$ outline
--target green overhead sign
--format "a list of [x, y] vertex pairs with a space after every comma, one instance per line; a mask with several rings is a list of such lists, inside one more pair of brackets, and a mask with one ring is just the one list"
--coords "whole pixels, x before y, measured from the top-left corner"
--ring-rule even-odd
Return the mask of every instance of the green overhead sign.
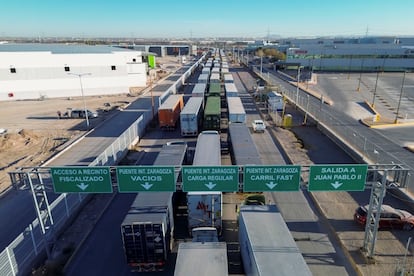
[[293, 165], [279, 166], [272, 166], [244, 166], [244, 186], [243, 190], [246, 192], [256, 192], [279, 191], [299, 191], [300, 179], [301, 167]]
[[51, 173], [55, 192], [58, 193], [112, 193], [112, 185], [110, 171], [109, 167], [88, 167], [84, 166], [82, 167], [59, 167], [51, 168]]
[[182, 166], [182, 183], [184, 192], [197, 191], [212, 191], [231, 192], [238, 191], [238, 166]]
[[117, 179], [118, 183], [119, 192], [146, 192], [144, 191], [152, 192], [157, 191], [155, 192], [165, 191], [174, 192], [176, 187], [175, 182], [175, 176], [174, 167], [156, 166], [121, 166], [116, 168]]
[[315, 165], [310, 167], [310, 171], [308, 187], [309, 191], [363, 191], [365, 187], [365, 183], [368, 165]]

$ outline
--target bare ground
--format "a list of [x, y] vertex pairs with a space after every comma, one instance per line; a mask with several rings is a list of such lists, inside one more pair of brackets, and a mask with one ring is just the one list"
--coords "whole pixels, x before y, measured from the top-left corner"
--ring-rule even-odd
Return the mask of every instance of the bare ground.
[[[38, 100], [22, 101], [0, 102], [0, 128], [7, 129], [7, 133], [0, 136], [0, 194], [10, 187], [11, 183], [8, 172], [15, 170], [19, 167], [25, 167], [39, 166], [50, 157], [62, 150], [67, 143], [85, 133], [87, 131], [85, 120], [79, 119], [58, 119], [57, 110], [63, 114], [69, 108], [83, 108], [83, 101], [81, 97], [78, 98], [62, 98]], [[98, 111], [100, 117], [90, 120], [91, 127], [94, 127], [107, 118], [119, 109], [124, 107], [130, 102], [135, 100], [135, 95], [120, 94], [116, 95], [85, 97], [85, 102], [88, 109]]]

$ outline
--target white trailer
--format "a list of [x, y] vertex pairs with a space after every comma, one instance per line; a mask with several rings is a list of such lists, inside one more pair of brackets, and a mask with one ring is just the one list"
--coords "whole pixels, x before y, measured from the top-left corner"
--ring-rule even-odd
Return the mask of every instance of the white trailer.
[[226, 96], [227, 97], [238, 97], [238, 91], [236, 85], [233, 83], [225, 83], [224, 85]]
[[275, 205], [244, 205], [240, 207], [239, 220], [239, 236], [240, 250], [244, 269], [246, 276], [275, 275], [312, 275], [284, 220]]
[[207, 84], [205, 83], [196, 83], [192, 91], [192, 97], [200, 97], [204, 98], [206, 90]]
[[246, 113], [240, 98], [238, 97], [227, 97], [228, 110], [229, 118], [228, 117], [229, 123], [245, 123], [246, 121]]
[[204, 243], [200, 242], [191, 242], [189, 243], [180, 243], [178, 250], [176, 263], [175, 267], [174, 276], [185, 276], [189, 275], [204, 276], [228, 276], [228, 269], [227, 252], [226, 243], [222, 242], [208, 242]]
[[209, 74], [203, 73], [205, 74], [200, 74], [198, 78], [198, 83], [203, 83], [207, 84], [209, 81]]
[[202, 70], [201, 74], [205, 74], [210, 75], [211, 71], [211, 68], [207, 67], [204, 67]]
[[234, 83], [234, 79], [232, 74], [230, 73], [225, 74], [223, 75], [224, 81], [224, 83]]
[[212, 73], [210, 79], [210, 83], [219, 83], [221, 82], [220, 75], [219, 73]]
[[201, 124], [202, 126], [203, 111], [202, 107], [203, 103], [203, 97], [191, 97], [187, 102], [180, 114], [180, 118], [181, 136], [197, 136], [200, 130]]

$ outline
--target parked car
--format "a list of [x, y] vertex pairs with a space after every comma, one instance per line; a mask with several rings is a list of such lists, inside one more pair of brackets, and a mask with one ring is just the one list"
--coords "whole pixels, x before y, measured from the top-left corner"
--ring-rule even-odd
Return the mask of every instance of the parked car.
[[[394, 208], [388, 205], [381, 205], [381, 211], [379, 224], [379, 228], [395, 228], [407, 230], [410, 230], [414, 228], [414, 216], [407, 211], [399, 209]], [[358, 224], [364, 225], [366, 224], [367, 216], [369, 205], [360, 206], [355, 210], [354, 219]], [[377, 210], [373, 210], [375, 216]]]
[[[74, 118], [85, 118], [85, 110], [83, 109], [74, 109], [70, 111], [69, 117]], [[98, 117], [98, 113], [87, 110], [88, 118], [94, 118]]]

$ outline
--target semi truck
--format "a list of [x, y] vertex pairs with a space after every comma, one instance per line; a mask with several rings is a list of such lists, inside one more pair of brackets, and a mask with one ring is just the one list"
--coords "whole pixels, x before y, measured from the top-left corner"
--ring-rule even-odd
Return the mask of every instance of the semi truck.
[[242, 102], [240, 98], [238, 97], [227, 97], [228, 111], [228, 119], [229, 123], [245, 123], [246, 121], [246, 113]]
[[[121, 225], [121, 235], [127, 264], [128, 264], [133, 272], [144, 272], [163, 271], [168, 258], [168, 253], [171, 251], [173, 243], [174, 222], [173, 213], [172, 192], [144, 192], [137, 195], [130, 208]], [[158, 166], [175, 166], [180, 165], [185, 162], [187, 150], [187, 144], [182, 141], [173, 141], [164, 144], [153, 165]], [[177, 182], [178, 173], [174, 177]]]
[[121, 224], [121, 233], [123, 245], [127, 263], [130, 267], [132, 272], [142, 272], [163, 271], [170, 251], [172, 247], [172, 234], [174, 226], [173, 216], [172, 193], [168, 192], [149, 192], [147, 193], [139, 193], [133, 203], [128, 213]]
[[164, 103], [159, 107], [158, 111], [158, 115], [159, 125], [161, 129], [169, 130], [173, 130], [176, 126], [179, 119], [180, 113], [182, 109], [184, 104], [183, 101], [183, 96], [181, 95], [170, 95]]
[[276, 275], [312, 275], [310, 270], [294, 240], [283, 218], [275, 205], [242, 205], [240, 209], [238, 220], [239, 224], [239, 239], [240, 249], [244, 271], [246, 276]]
[[196, 83], [192, 91], [192, 97], [202, 97], [204, 100], [204, 97], [206, 92], [207, 84], [205, 83]]
[[177, 258], [175, 267], [174, 276], [185, 276], [189, 275], [204, 276], [228, 276], [228, 269], [227, 250], [225, 242], [190, 242], [188, 243], [180, 243], [178, 249]]
[[224, 84], [226, 97], [237, 97], [239, 96], [237, 88], [234, 83], [226, 83]]
[[222, 227], [222, 192], [188, 192], [187, 195], [188, 221], [188, 228], [191, 235], [194, 228], [203, 227], [213, 227], [217, 229], [218, 235], [221, 235]]
[[203, 110], [202, 106], [203, 102], [203, 97], [191, 97], [187, 102], [180, 114], [180, 118], [181, 136], [197, 136], [199, 132], [202, 125], [203, 114]]

